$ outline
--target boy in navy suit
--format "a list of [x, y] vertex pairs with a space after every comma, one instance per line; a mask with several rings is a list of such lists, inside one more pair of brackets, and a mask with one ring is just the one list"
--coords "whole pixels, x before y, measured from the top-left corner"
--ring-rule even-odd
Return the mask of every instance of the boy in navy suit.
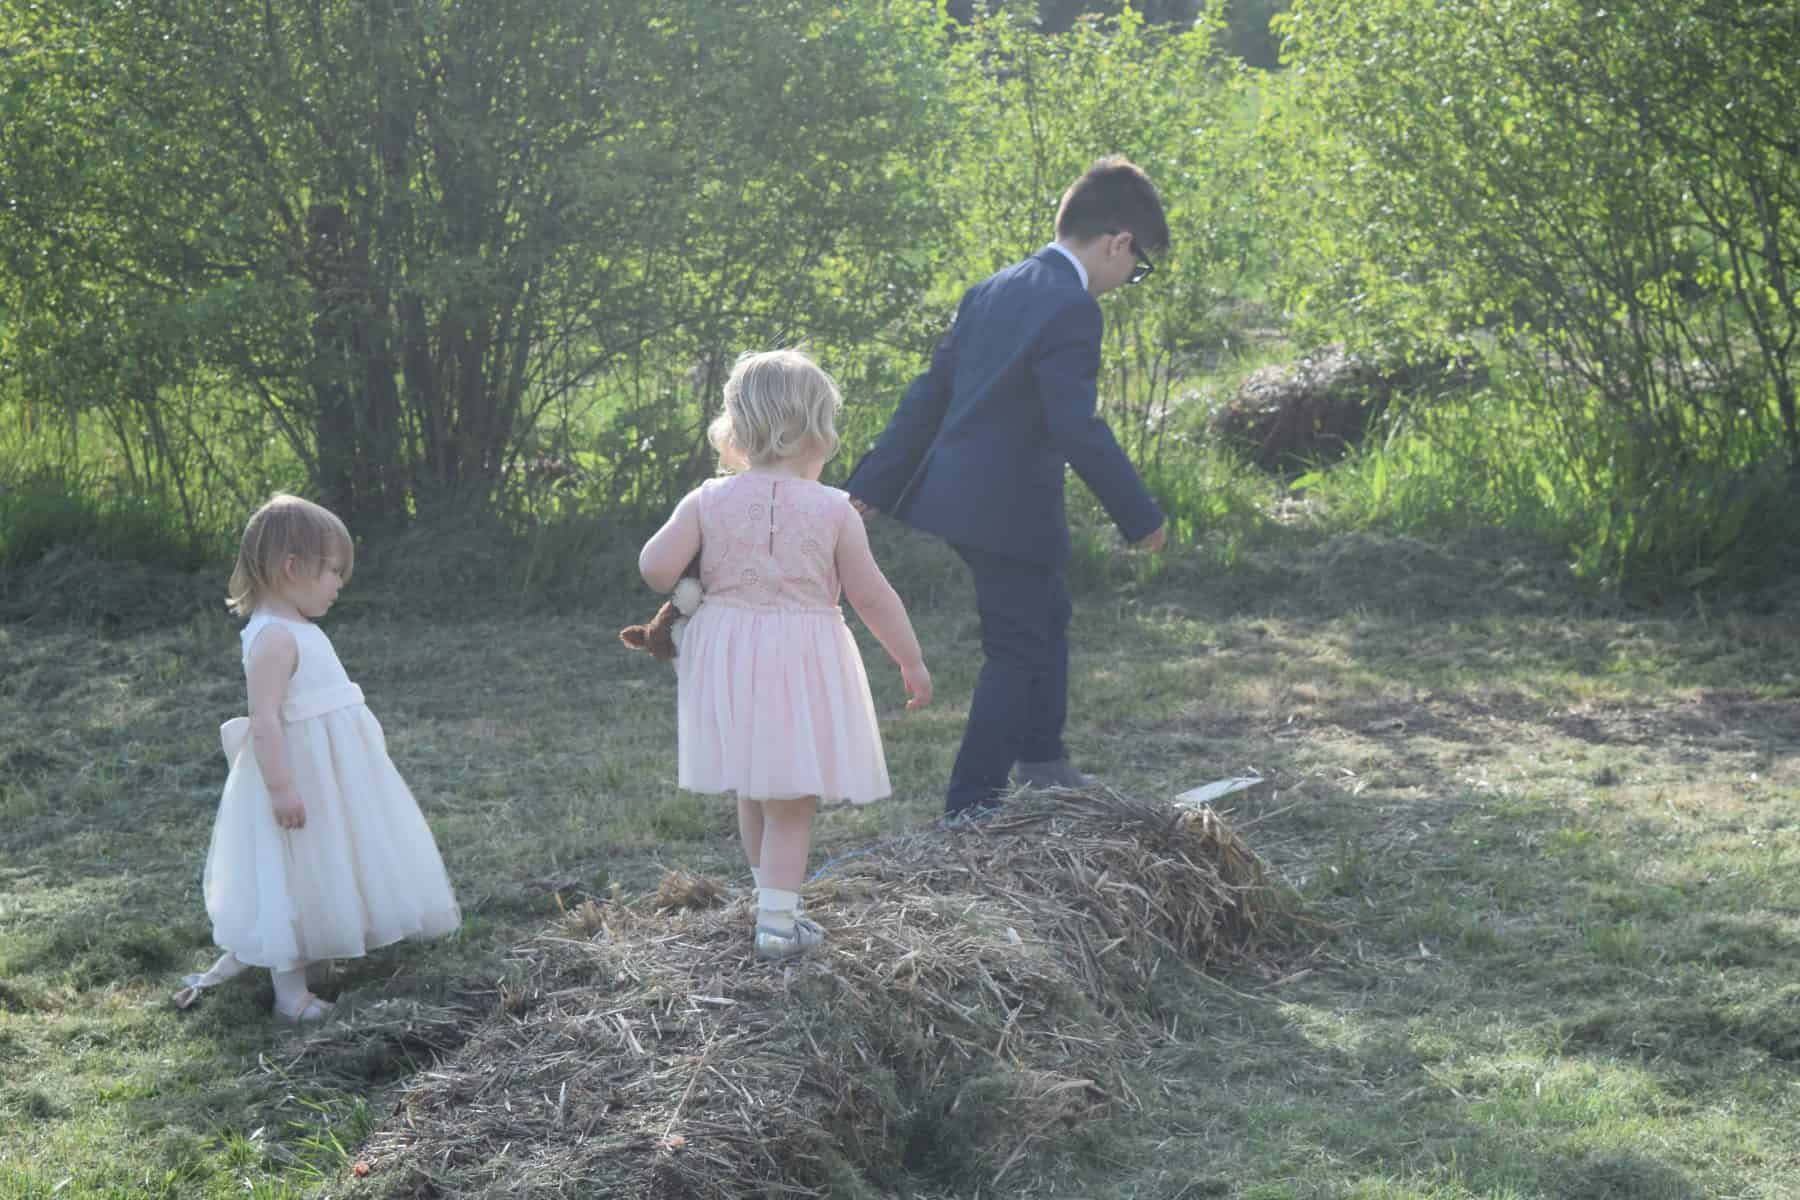
[[950, 816], [996, 804], [1016, 764], [1021, 784], [1076, 787], [1089, 783], [1068, 761], [1062, 738], [1067, 709], [1070, 539], [1064, 505], [1064, 465], [1075, 468], [1130, 544], [1153, 551], [1164, 546], [1163, 516], [1096, 409], [1102, 326], [1097, 297], [1119, 286], [1141, 281], [1170, 240], [1160, 197], [1144, 172], [1121, 157], [1100, 160], [1065, 192], [1058, 210], [1055, 242], [968, 290], [927, 371], [912, 382], [874, 448], [858, 464], [845, 486], [861, 511], [880, 510], [947, 540], [973, 570], [984, 659], [945, 803]]

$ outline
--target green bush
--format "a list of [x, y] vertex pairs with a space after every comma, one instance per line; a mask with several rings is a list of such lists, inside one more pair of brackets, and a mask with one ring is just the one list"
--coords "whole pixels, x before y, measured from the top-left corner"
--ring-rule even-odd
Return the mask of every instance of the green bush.
[[1537, 372], [1497, 370], [1494, 384], [1427, 401], [1398, 400], [1387, 413], [1379, 435], [1334, 466], [1302, 476], [1293, 486], [1321, 502], [1330, 523], [1340, 528], [1380, 528], [1437, 535], [1481, 525], [1503, 528], [1567, 547], [1574, 574], [1598, 589], [1647, 592], [1752, 587], [1789, 562], [1788, 532], [1800, 514], [1793, 476], [1780, 459], [1747, 453], [1678, 459], [1657, 453], [1601, 401], [1546, 386]]
[[1425, 528], [1488, 522], [1534, 531], [1569, 546], [1576, 570], [1599, 587], [1661, 589], [1750, 583], [1779, 557], [1781, 521], [1794, 511], [1787, 476], [1800, 461], [1800, 304], [1791, 276], [1800, 246], [1800, 157], [1770, 150], [1800, 100], [1792, 63], [1800, 33], [1785, 6], [1657, 0], [1599, 8], [1569, 0], [1299, 0], [1282, 20], [1290, 70], [1271, 84], [1267, 147], [1277, 170], [1285, 269], [1302, 336], [1450, 355], [1489, 351], [1507, 376], [1496, 390], [1395, 414], [1388, 439], [1305, 483], [1345, 521]]
[[57, 547], [78, 547], [103, 559], [190, 570], [223, 557], [229, 552], [214, 538], [190, 536], [184, 529], [176, 508], [164, 498], [112, 490], [86, 479], [51, 470], [39, 470], [12, 482], [0, 482], [0, 568], [13, 569], [35, 563]]

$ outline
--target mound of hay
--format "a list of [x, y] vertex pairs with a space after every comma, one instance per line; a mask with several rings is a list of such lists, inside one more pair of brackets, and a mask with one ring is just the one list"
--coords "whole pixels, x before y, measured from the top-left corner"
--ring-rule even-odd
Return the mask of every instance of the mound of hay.
[[413, 1077], [395, 1114], [373, 1133], [362, 1158], [401, 1195], [736, 1197], [913, 1194], [1003, 1181], [1051, 1139], [1069, 1139], [1088, 1119], [1138, 1105], [1123, 1068], [1162, 1037], [1152, 988], [1161, 973], [1266, 953], [1292, 932], [1295, 914], [1256, 856], [1212, 810], [1068, 791], [1025, 795], [981, 823], [935, 828], [846, 859], [806, 890], [808, 912], [830, 931], [825, 951], [785, 964], [760, 964], [751, 955], [752, 904], [743, 893], [715, 908], [716, 894], [686, 875], [640, 901], [584, 905], [517, 953], [524, 978], [442, 1063]]
[[1335, 343], [1293, 363], [1262, 367], [1248, 374], [1235, 394], [1211, 415], [1213, 431], [1248, 448], [1262, 468], [1273, 471], [1302, 470], [1337, 458], [1362, 439], [1372, 420], [1384, 411], [1397, 393], [1437, 395], [1468, 386], [1482, 378], [1474, 363], [1458, 360], [1406, 364], [1372, 362]]

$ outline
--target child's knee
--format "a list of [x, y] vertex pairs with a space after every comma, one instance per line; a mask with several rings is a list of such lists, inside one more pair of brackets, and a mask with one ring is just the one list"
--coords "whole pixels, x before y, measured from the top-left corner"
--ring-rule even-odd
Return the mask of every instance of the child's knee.
[[766, 824], [785, 829], [797, 826], [809, 826], [816, 811], [816, 797], [802, 797], [763, 801], [763, 817]]

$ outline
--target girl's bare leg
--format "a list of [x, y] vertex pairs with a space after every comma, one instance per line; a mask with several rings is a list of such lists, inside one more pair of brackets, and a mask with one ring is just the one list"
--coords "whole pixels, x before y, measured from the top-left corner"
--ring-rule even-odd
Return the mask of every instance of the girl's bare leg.
[[824, 940], [824, 933], [814, 922], [798, 916], [799, 889], [804, 881], [817, 802], [815, 796], [796, 799], [763, 801], [764, 827], [761, 852], [761, 884], [758, 889], [758, 910], [755, 943], [759, 957], [778, 959], [792, 956]]
[[803, 883], [810, 850], [813, 823], [818, 799], [809, 796], [796, 799], [763, 801], [763, 831], [760, 864], [765, 887], [797, 892]]
[[761, 868], [763, 839], [765, 834], [765, 823], [763, 806], [760, 802], [739, 797], [737, 801], [737, 818], [741, 839], [756, 886], [760, 888], [764, 884]]

